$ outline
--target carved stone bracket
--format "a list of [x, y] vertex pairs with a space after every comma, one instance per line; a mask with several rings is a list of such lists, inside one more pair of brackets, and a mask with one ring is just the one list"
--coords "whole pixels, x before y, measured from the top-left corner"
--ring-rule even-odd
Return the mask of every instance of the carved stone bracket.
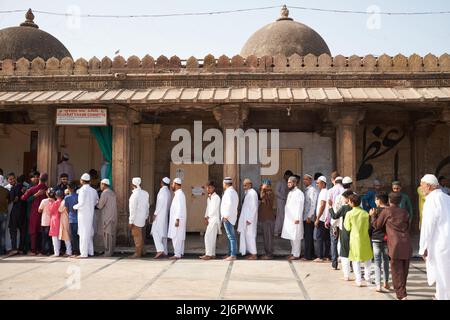
[[249, 112], [249, 107], [245, 106], [235, 105], [222, 105], [224, 106], [219, 106], [213, 109], [213, 114], [215, 118], [219, 123], [222, 128], [238, 128], [242, 127], [245, 122], [248, 118]]

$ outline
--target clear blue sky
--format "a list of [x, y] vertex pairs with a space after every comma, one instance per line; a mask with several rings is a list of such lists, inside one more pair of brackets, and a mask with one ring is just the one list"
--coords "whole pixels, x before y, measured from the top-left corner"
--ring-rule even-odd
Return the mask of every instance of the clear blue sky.
[[[259, 28], [274, 21], [279, 15], [279, 8], [267, 10], [209, 16], [123, 19], [81, 18], [79, 26], [68, 23], [66, 17], [35, 13], [35, 21], [41, 29], [51, 33], [64, 43], [75, 58], [96, 56], [100, 58], [106, 55], [112, 57], [115, 51], [120, 49], [120, 54], [126, 57], [134, 54], [141, 57], [148, 53], [155, 58], [162, 54], [168, 56], [177, 55], [181, 58], [187, 58], [192, 55], [201, 58], [210, 52], [217, 57], [224, 53], [230, 57], [237, 54], [249, 36]], [[429, 16], [381, 16], [377, 28], [368, 28], [367, 21], [370, 17], [366, 15], [346, 14], [306, 11], [290, 8], [290, 16], [314, 29], [321, 34], [327, 43], [333, 55], [371, 54], [378, 55], [384, 53], [392, 55], [400, 53], [408, 56], [413, 53], [424, 55], [430, 52], [438, 56], [444, 53], [450, 53], [450, 14]], [[50, 1], [0, 0], [0, 10], [25, 9], [31, 6], [37, 10], [65, 12], [72, 7], [84, 14], [156, 14], [211, 11], [248, 8], [287, 4], [293, 6], [316, 7], [330, 9], [357, 10], [366, 11], [368, 7], [375, 5], [382, 11], [425, 11], [450, 10], [450, 1], [438, 0], [398, 0], [394, 1], [378, 0], [343, 0], [339, 1], [323, 0], [308, 1], [230, 0], [226, 1], [186, 0], [129, 0], [125, 1], [97, 0]], [[0, 28], [19, 25], [24, 19], [24, 13], [0, 14]], [[377, 25], [377, 20], [369, 20], [369, 26]]]

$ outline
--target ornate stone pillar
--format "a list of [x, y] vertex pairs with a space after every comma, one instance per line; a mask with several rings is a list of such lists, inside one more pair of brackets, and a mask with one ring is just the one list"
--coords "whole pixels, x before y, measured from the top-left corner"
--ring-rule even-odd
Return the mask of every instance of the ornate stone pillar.
[[126, 107], [117, 106], [110, 107], [109, 112], [110, 123], [112, 126], [112, 180], [113, 188], [117, 196], [118, 225], [117, 226], [117, 239], [119, 243], [128, 243], [129, 235], [127, 227], [128, 223], [128, 199], [131, 192], [130, 162], [131, 158], [130, 133], [132, 124], [138, 121], [136, 117], [136, 112]]
[[412, 187], [417, 186], [421, 178], [426, 173], [427, 153], [426, 151], [427, 147], [427, 138], [432, 132], [434, 126], [434, 122], [430, 119], [421, 119], [415, 122], [414, 121], [413, 134], [413, 141], [412, 145], [413, 157], [413, 176]]
[[140, 133], [141, 137], [140, 142], [141, 143], [140, 148], [140, 172], [142, 179], [142, 187], [147, 190], [150, 195], [150, 204], [155, 205], [155, 164], [156, 144], [156, 140], [160, 133], [160, 124], [140, 124]]
[[[450, 108], [447, 108], [443, 110], [441, 114], [441, 122], [442, 120], [445, 124], [446, 123], [448, 129], [450, 132]], [[449, 142], [447, 151], [450, 156], [450, 133], [449, 136]]]
[[49, 177], [48, 184], [52, 186], [56, 184], [58, 179], [57, 174], [57, 156], [58, 152], [57, 141], [57, 128], [55, 124], [55, 116], [56, 118], [55, 110], [43, 107], [41, 108], [33, 108], [29, 110], [29, 116], [36, 124], [38, 131], [37, 161], [37, 169], [42, 173], [48, 173]]
[[332, 166], [333, 168], [337, 168], [336, 157], [336, 130], [332, 122], [326, 121], [324, 121], [321, 127], [319, 132], [322, 137], [327, 137], [331, 139], [332, 141], [332, 149], [333, 147], [332, 154]]
[[345, 109], [334, 112], [332, 117], [336, 130], [336, 166], [338, 171], [341, 176], [350, 176], [353, 180], [356, 186], [356, 172], [357, 168], [356, 157], [356, 129], [358, 124], [364, 117], [364, 113], [365, 112], [353, 109]]
[[[239, 165], [237, 162], [237, 144], [234, 140], [228, 141], [229, 139], [226, 138], [226, 130], [229, 129], [236, 130], [234, 129], [242, 128], [244, 123], [248, 119], [249, 108], [244, 106], [236, 105], [225, 105], [214, 108], [213, 113], [215, 118], [219, 123], [220, 127], [222, 128], [224, 139], [224, 154], [223, 177], [231, 177], [233, 180], [233, 185], [239, 193], [240, 182], [239, 178]], [[234, 148], [229, 148], [234, 150], [234, 161], [231, 163], [227, 163], [227, 146], [231, 146], [234, 145]]]

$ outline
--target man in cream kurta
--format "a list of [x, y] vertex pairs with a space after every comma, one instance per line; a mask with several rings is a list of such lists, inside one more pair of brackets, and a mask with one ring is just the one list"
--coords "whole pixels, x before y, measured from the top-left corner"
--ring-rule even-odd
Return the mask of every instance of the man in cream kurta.
[[181, 178], [174, 178], [172, 185], [172, 189], [174, 192], [174, 196], [170, 208], [170, 216], [168, 234], [168, 238], [172, 239], [172, 243], [174, 248], [174, 256], [170, 257], [171, 260], [175, 259], [179, 259], [183, 256], [184, 252], [184, 245], [186, 233], [186, 220], [187, 216], [186, 201], [185, 195], [181, 188], [182, 182]]
[[207, 205], [205, 213], [205, 223], [207, 226], [205, 234], [205, 255], [200, 256], [199, 259], [207, 260], [214, 259], [216, 255], [216, 244], [217, 234], [221, 234], [220, 204], [221, 202], [220, 196], [215, 192], [216, 187], [214, 181], [209, 181], [206, 187], [208, 195], [207, 201]]
[[257, 234], [258, 205], [258, 195], [252, 187], [252, 182], [249, 178], [245, 179], [244, 178], [243, 187], [245, 191], [245, 195], [243, 204], [238, 224], [238, 231], [240, 234], [240, 253], [244, 256], [249, 252], [247, 259], [252, 260], [256, 260], [257, 258], [256, 238]]
[[90, 174], [84, 173], [81, 177], [80, 182], [82, 186], [79, 190], [78, 195], [78, 204], [74, 205], [73, 208], [78, 211], [78, 229], [80, 252], [80, 256], [77, 258], [86, 258], [94, 255], [94, 248], [93, 244], [94, 228], [93, 224], [95, 207], [99, 200], [97, 191], [90, 186]]
[[450, 300], [450, 203], [450, 196], [446, 195], [439, 187], [438, 179], [434, 175], [426, 174], [421, 180], [421, 189], [426, 197], [423, 209], [422, 223], [420, 237], [420, 244], [419, 253], [424, 257], [426, 264], [428, 283], [430, 286], [436, 283], [436, 300]]
[[291, 255], [287, 258], [290, 260], [298, 260], [300, 257], [301, 241], [303, 238], [303, 218], [304, 196], [303, 192], [297, 188], [297, 178], [292, 176], [288, 180], [288, 189], [290, 190], [288, 194], [285, 209], [285, 216], [282, 233], [281, 237], [285, 239], [289, 239], [291, 243], [292, 248]]
[[170, 190], [169, 191], [170, 180], [168, 177], [164, 177], [160, 183], [161, 187], [158, 193], [156, 202], [156, 206], [153, 218], [153, 222], [152, 226], [151, 233], [153, 237], [157, 252], [154, 259], [158, 259], [163, 255], [168, 255], [167, 239], [168, 227], [169, 212], [172, 196]]
[[144, 251], [144, 245], [142, 233], [143, 228], [149, 215], [149, 196], [148, 192], [140, 188], [141, 182], [141, 178], [136, 177], [132, 179], [132, 185], [133, 189], [129, 201], [129, 230], [130, 228], [134, 240], [135, 246], [135, 252], [130, 258], [134, 259], [139, 258], [143, 255]]
[[288, 178], [293, 175], [292, 171], [288, 170], [284, 173], [283, 178], [277, 182], [275, 192], [277, 207], [277, 211], [275, 223], [275, 230], [274, 232], [275, 236], [279, 236], [282, 230], [285, 214], [285, 208], [287, 193], [288, 193], [287, 184]]
[[101, 219], [103, 227], [103, 233], [104, 245], [105, 249], [104, 256], [109, 257], [113, 255], [116, 241], [117, 217], [117, 204], [116, 195], [114, 191], [110, 187], [110, 183], [109, 179], [103, 179], [101, 182], [101, 187], [102, 193], [98, 203], [97, 208], [101, 210]]

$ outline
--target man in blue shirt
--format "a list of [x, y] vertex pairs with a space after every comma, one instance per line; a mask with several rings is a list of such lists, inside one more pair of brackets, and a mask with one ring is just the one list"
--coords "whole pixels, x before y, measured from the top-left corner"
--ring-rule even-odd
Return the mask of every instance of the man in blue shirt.
[[381, 184], [379, 180], [375, 179], [373, 182], [373, 189], [370, 189], [362, 198], [362, 208], [368, 212], [371, 210], [369, 209], [375, 208], [377, 207], [375, 201], [375, 196], [380, 190], [381, 192]]
[[78, 196], [76, 192], [77, 185], [72, 181], [68, 186], [69, 194], [64, 199], [65, 205], [68, 211], [69, 215], [69, 219], [71, 235], [71, 240], [73, 252], [73, 255], [80, 255], [79, 247], [78, 224], [77, 210], [72, 207], [78, 203]]

